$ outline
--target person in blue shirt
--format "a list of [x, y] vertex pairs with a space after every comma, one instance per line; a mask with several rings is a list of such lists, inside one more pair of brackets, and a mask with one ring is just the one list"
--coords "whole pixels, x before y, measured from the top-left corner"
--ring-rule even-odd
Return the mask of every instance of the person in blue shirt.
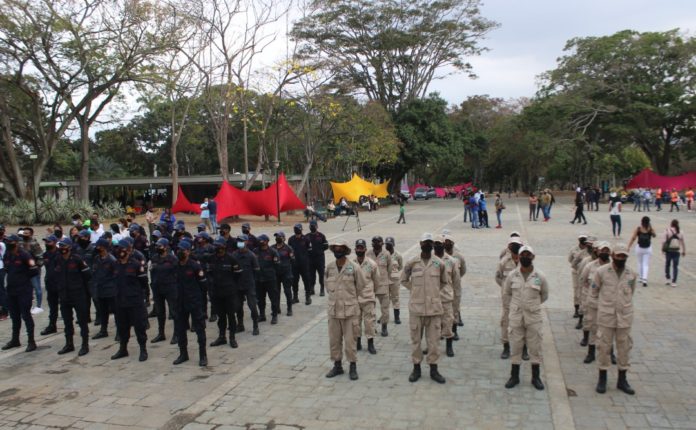
[[490, 228], [488, 222], [487, 203], [485, 199], [485, 197], [483, 193], [481, 193], [479, 201], [479, 213], [480, 225], [481, 227]]
[[217, 204], [213, 198], [209, 198], [208, 202], [209, 220], [211, 224], [211, 233], [216, 234], [218, 229], [217, 218]]
[[471, 220], [472, 228], [479, 228], [479, 202], [476, 196], [472, 194], [469, 199], [469, 208], [471, 212]]

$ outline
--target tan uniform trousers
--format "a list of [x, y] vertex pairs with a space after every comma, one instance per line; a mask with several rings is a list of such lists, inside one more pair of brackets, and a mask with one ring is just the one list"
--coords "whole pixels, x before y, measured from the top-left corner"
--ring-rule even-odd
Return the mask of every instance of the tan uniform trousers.
[[379, 321], [380, 324], [388, 324], [389, 320], [389, 306], [390, 302], [389, 298], [389, 294], [376, 294], [375, 296], [379, 304], [380, 304], [381, 314]]
[[[453, 316], [455, 320], [455, 321], [459, 321], [461, 318], [460, 310], [462, 290], [460, 284], [459, 288], [453, 288], [454, 292], [454, 299], [452, 303], [453, 311]], [[454, 274], [455, 277], [458, 274]]]
[[630, 333], [631, 328], [614, 328], [606, 327], [599, 325], [597, 331], [598, 355], [598, 364], [600, 370], [608, 370], [611, 366], [611, 361], [610, 356], [613, 342], [616, 342], [616, 350], [617, 366], [619, 370], [626, 370], [630, 368], [629, 358], [629, 354], [633, 346], [633, 342]]
[[509, 316], [510, 302], [510, 298], [503, 295], [503, 288], [501, 288], [502, 313], [500, 322], [501, 330], [501, 340], [504, 344], [509, 342]]
[[597, 325], [597, 319], [598, 309], [589, 306], [585, 306], [583, 320], [583, 331], [589, 331], [590, 334], [589, 339], [589, 345], [596, 345]]
[[393, 309], [400, 309], [400, 299], [399, 295], [400, 291], [400, 284], [398, 280], [396, 282], [390, 283], [389, 288], [389, 298], [391, 302]]
[[420, 364], [423, 359], [423, 353], [421, 347], [421, 339], [425, 333], [426, 343], [428, 352], [426, 359], [427, 364], [436, 364], [440, 356], [439, 347], [441, 332], [441, 316], [418, 316], [410, 315], [409, 320], [410, 333], [412, 342], [412, 360], [414, 364]]
[[453, 302], [446, 302], [442, 302], [444, 312], [442, 316], [442, 321], [441, 336], [447, 339], [453, 337], [453, 325], [454, 323]]
[[574, 301], [574, 305], [581, 305], [581, 289], [578, 280], [578, 273], [576, 270], [572, 270], [571, 273], [573, 292]]
[[359, 331], [359, 320], [357, 316], [354, 316], [343, 319], [328, 317], [330, 353], [332, 361], [342, 361], [342, 348], [345, 347], [345, 355], [349, 362], [357, 362], [357, 334]]
[[359, 329], [356, 335], [361, 337], [363, 334], [363, 325], [364, 327], [364, 333], [366, 338], [370, 339], [374, 338], [375, 332], [375, 325], [376, 321], [375, 310], [375, 303], [373, 302], [366, 303], [360, 304], [360, 312], [361, 310]]
[[511, 364], [521, 364], [523, 347], [526, 343], [530, 360], [532, 364], [542, 364], [542, 322], [528, 324], [524, 323], [519, 326], [510, 326]]

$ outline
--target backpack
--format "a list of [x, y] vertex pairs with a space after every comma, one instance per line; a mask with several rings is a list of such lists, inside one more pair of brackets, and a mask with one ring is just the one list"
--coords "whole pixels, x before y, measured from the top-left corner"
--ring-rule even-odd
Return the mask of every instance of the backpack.
[[671, 237], [662, 244], [662, 252], [666, 252], [670, 251], [679, 250], [679, 245], [678, 241], [676, 247], [672, 247], [671, 245], [673, 240], [677, 239], [678, 240], [679, 239], [677, 234], [673, 233]]

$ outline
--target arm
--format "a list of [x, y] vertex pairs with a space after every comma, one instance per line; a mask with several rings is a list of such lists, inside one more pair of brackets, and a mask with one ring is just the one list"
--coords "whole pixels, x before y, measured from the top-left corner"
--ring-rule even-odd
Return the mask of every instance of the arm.
[[630, 249], [635, 241], [637, 237], [639, 228], [636, 228], [634, 231], [632, 236], [629, 242], [628, 247]]
[[409, 290], [411, 290], [411, 275], [412, 265], [408, 262], [404, 267], [404, 268], [401, 275], [400, 281], [401, 285], [402, 285]]
[[495, 274], [495, 280], [497, 284], [501, 287], [503, 287], [503, 283], [505, 279], [505, 277], [503, 273], [502, 261], [498, 263], [498, 267]]
[[600, 270], [596, 271], [594, 276], [591, 282], [591, 289], [590, 291], [591, 297], [596, 299], [600, 296], [599, 295], [601, 288], [601, 279], [599, 276], [599, 271]]
[[541, 276], [541, 278], [542, 282], [540, 291], [541, 297], [541, 303], [544, 303], [548, 298], [548, 294], [549, 290], [547, 281], [545, 277], [546, 276]]

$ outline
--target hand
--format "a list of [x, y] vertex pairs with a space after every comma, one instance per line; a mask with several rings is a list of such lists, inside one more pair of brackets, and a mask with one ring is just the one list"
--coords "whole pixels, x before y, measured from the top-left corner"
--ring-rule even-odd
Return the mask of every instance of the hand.
[[681, 253], [682, 257], [686, 255], [685, 251]]

